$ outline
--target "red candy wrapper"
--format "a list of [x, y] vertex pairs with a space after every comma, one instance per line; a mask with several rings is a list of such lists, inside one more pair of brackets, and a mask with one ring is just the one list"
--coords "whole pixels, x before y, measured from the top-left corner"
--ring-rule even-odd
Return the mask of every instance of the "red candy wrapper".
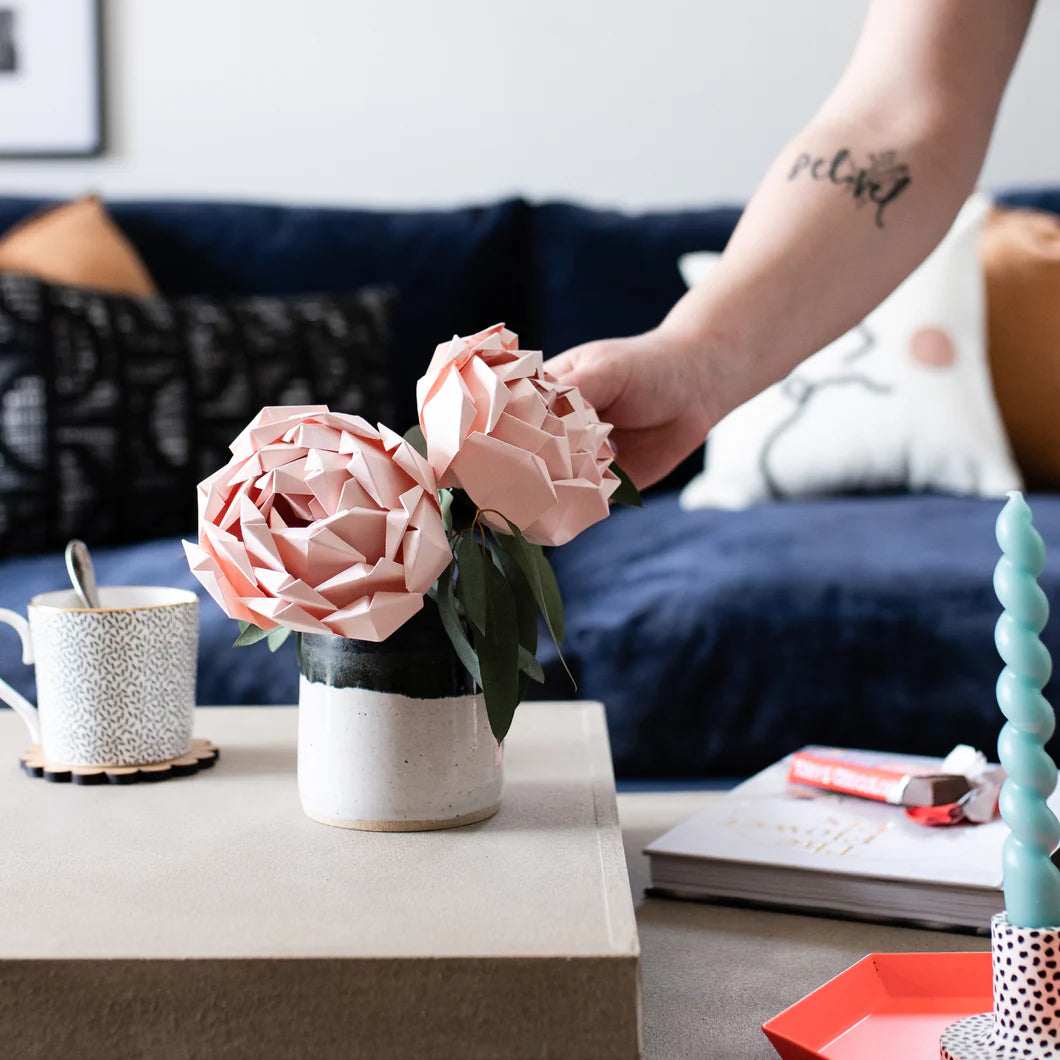
[[790, 782], [903, 806], [912, 820], [930, 827], [964, 822], [979, 823], [992, 819], [997, 814], [997, 798], [1005, 775], [1000, 767], [990, 765], [983, 753], [961, 744], [939, 765], [913, 759], [906, 762], [891, 756], [875, 756], [871, 753], [829, 748], [808, 748], [791, 755], [788, 778]]

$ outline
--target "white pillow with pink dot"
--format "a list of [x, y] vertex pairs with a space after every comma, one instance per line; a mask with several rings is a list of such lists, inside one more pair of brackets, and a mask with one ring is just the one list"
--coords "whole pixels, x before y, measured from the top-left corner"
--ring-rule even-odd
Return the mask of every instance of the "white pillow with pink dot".
[[[929, 257], [883, 302], [856, 327], [803, 362], [789, 376], [731, 412], [708, 434], [705, 469], [682, 490], [681, 505], [687, 509], [710, 507], [738, 509], [766, 501], [853, 492], [891, 490], [928, 491], [999, 499], [1022, 484], [995, 400], [986, 349], [985, 292], [977, 244], [991, 201], [980, 192], [968, 199], [947, 235]], [[706, 279], [721, 255], [695, 252], [681, 257], [678, 268], [689, 287]]]

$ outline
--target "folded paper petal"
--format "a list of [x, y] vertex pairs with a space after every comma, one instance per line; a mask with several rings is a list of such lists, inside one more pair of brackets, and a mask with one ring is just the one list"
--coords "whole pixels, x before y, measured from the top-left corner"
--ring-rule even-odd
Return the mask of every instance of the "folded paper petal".
[[245, 602], [255, 614], [254, 623], [263, 628], [268, 628], [265, 623], [270, 623], [274, 626], [285, 626], [297, 632], [310, 633], [329, 633], [328, 627], [305, 611], [298, 605], [276, 598], [257, 598]]
[[376, 642], [384, 640], [423, 607], [423, 597], [417, 594], [386, 592], [381, 592], [368, 599], [363, 599], [352, 607], [336, 612], [323, 621], [330, 632], [349, 638]]
[[257, 623], [256, 617], [242, 602], [230, 584], [224, 577], [220, 567], [212, 556], [196, 544], [184, 541], [183, 545], [193, 574], [229, 617], [246, 622], [254, 622], [266, 629], [272, 629], [274, 624]]
[[461, 486], [482, 510], [486, 511], [497, 529], [506, 529], [503, 516], [522, 529], [538, 519], [556, 503], [556, 494], [543, 461], [536, 455], [486, 435], [476, 434], [470, 436], [452, 464], [452, 469]]
[[452, 560], [437, 498], [437, 481], [429, 464], [392, 430], [380, 424], [376, 429], [362, 418], [329, 411], [326, 406], [265, 407], [232, 443], [232, 460], [198, 486], [199, 542], [184, 544], [191, 571], [226, 614], [269, 630], [280, 625], [305, 633], [331, 633], [373, 640], [384, 639], [423, 606], [423, 596]]
[[422, 431], [428, 440], [428, 460], [439, 481], [442, 481], [451, 462], [469, 433], [475, 416], [475, 409], [468, 390], [457, 371], [453, 370], [447, 373], [430, 402], [423, 406], [420, 414]]
[[294, 603], [311, 611], [318, 610], [328, 613], [332, 608], [332, 604], [327, 598], [307, 584], [282, 571], [276, 571], [269, 569], [258, 569], [256, 572], [259, 586], [277, 598], [290, 603]]
[[403, 552], [406, 586], [410, 593], [425, 593], [437, 578], [435, 571], [441, 566], [443, 571], [451, 554], [449, 543], [443, 528], [433, 516], [431, 500], [424, 494], [412, 516], [410, 529], [406, 532], [403, 542]]
[[608, 478], [601, 487], [584, 478], [561, 481], [554, 484], [559, 502], [550, 508], [542, 517], [524, 530], [524, 536], [533, 543], [556, 546], [567, 543], [589, 526], [607, 517], [609, 511], [608, 498], [619, 485], [618, 477], [608, 472]]
[[298, 424], [302, 418], [326, 411], [326, 406], [289, 406], [285, 407], [264, 407], [232, 444], [230, 448], [235, 457], [245, 456], [259, 449], [269, 441], [282, 439], [287, 429]]
[[619, 483], [609, 469], [614, 456], [606, 440], [610, 430], [576, 388], [558, 382], [545, 374], [541, 352], [519, 350], [517, 336], [499, 324], [476, 334], [439, 345], [417, 389], [420, 425], [427, 443], [428, 462], [440, 485], [462, 488], [484, 515], [490, 527], [508, 533], [505, 517], [540, 544], [561, 544], [608, 514], [608, 499]]

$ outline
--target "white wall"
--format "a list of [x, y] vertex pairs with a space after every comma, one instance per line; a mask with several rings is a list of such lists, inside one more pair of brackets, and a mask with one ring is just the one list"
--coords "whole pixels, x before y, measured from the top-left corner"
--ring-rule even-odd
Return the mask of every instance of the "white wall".
[[[640, 207], [746, 199], [771, 156], [812, 112], [844, 66], [865, 5], [851, 0], [411, 0], [108, 0], [107, 31], [110, 138], [108, 153], [97, 161], [0, 161], [0, 192], [75, 194], [90, 188], [109, 196], [189, 196], [371, 204], [440, 204], [484, 200], [510, 193]], [[986, 185], [1060, 181], [1060, 81], [1056, 73], [1060, 2], [1043, 0], [1007, 98], [983, 178]], [[66, 0], [11, 0], [59, 4]]]

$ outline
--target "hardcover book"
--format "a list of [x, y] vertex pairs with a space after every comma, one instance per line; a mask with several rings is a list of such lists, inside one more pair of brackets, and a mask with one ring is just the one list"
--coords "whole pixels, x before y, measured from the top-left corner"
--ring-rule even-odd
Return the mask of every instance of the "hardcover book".
[[[648, 846], [653, 894], [692, 899], [719, 900], [874, 920], [905, 922], [931, 927], [988, 932], [990, 917], [1002, 907], [1002, 848], [1009, 831], [1000, 817], [985, 823], [930, 827], [912, 821], [901, 807], [788, 782], [789, 755], [731, 790]], [[910, 772], [941, 772], [942, 759], [874, 753], [878, 765]], [[1060, 798], [1054, 791], [1049, 805], [1060, 812]]]

